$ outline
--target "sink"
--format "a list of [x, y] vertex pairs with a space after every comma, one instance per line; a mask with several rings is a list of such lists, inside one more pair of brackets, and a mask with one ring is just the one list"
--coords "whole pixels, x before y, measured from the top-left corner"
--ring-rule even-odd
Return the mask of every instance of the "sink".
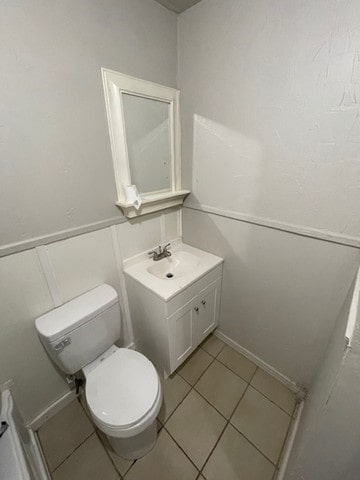
[[133, 280], [139, 283], [147, 289], [153, 292], [162, 300], [168, 301], [175, 296], [212, 270], [218, 267], [223, 263], [223, 259], [207, 252], [189, 245], [182, 242], [180, 238], [176, 238], [170, 241], [171, 245], [170, 250], [172, 255], [155, 262], [152, 258], [149, 258], [148, 251], [144, 251], [135, 256], [124, 260], [124, 271], [129, 285]]
[[147, 272], [161, 279], [168, 279], [179, 278], [191, 272], [195, 268], [199, 265], [200, 259], [195, 255], [191, 253], [184, 251], [179, 251], [173, 252], [171, 256], [160, 260], [147, 268]]

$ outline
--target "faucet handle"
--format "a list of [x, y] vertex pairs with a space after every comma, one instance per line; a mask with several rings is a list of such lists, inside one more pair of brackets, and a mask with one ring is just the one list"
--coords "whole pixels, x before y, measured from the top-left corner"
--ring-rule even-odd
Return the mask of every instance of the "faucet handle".
[[169, 243], [163, 247], [163, 254], [167, 257], [171, 256], [171, 253], [168, 249], [169, 246], [170, 248], [171, 244]]

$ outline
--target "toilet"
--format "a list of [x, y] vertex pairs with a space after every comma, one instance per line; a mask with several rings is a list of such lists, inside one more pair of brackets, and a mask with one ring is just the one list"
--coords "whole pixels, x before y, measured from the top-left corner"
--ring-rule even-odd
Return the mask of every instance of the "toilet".
[[154, 366], [145, 356], [134, 350], [117, 347], [114, 343], [120, 336], [121, 315], [117, 292], [111, 286], [104, 284], [35, 319], [36, 328], [40, 338], [48, 354], [61, 370], [68, 374], [74, 374], [82, 370], [85, 378], [85, 395], [88, 408], [94, 423], [107, 437], [115, 453], [126, 459], [132, 460], [140, 458], [150, 451], [156, 443], [157, 433], [156, 419], [162, 403], [162, 393], [160, 379]]

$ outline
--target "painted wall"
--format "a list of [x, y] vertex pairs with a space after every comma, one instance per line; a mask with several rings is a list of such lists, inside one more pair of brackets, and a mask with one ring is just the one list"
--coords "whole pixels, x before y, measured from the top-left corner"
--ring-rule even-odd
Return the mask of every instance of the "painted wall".
[[[97, 222], [117, 223], [122, 216], [114, 204], [116, 195], [100, 70], [102, 66], [169, 86], [176, 86], [177, 59], [176, 16], [152, 0], [104, 0], [99, 3], [86, 1], [17, 0], [0, 2], [0, 88], [1, 92], [0, 125], [0, 246], [29, 240], [67, 230], [70, 237], [73, 229]], [[175, 211], [152, 216], [56, 242], [42, 248], [30, 250], [0, 258], [0, 385], [12, 378], [15, 398], [26, 420], [32, 419], [69, 389], [62, 376], [50, 362], [37, 337], [34, 322], [35, 318], [54, 307], [56, 300], [51, 294], [46, 273], [51, 273], [62, 303], [104, 282], [109, 282], [122, 296], [121, 255], [125, 258], [179, 234], [179, 213]], [[121, 344], [126, 345], [132, 340], [124, 322]], [[44, 254], [48, 270], [40, 261]], [[123, 317], [127, 318], [125, 297]]]
[[315, 229], [317, 235], [333, 234], [360, 238], [360, 217], [358, 211], [360, 200], [360, 116], [356, 93], [360, 86], [360, 65], [358, 54], [360, 47], [360, 5], [358, 1], [266, 0], [204, 0], [178, 17], [179, 84], [182, 94], [183, 172], [184, 186], [193, 190], [186, 203], [232, 216], [227, 218], [184, 208], [184, 238], [188, 243], [223, 256], [225, 261], [220, 327], [222, 332], [296, 382], [309, 386], [327, 346], [334, 325], [359, 262], [358, 250], [238, 221], [236, 217], [246, 217], [250, 222], [265, 219], [271, 223], [291, 224], [292, 230]]
[[183, 212], [183, 236], [185, 242], [225, 258], [222, 289], [220, 321], [219, 330], [233, 340], [292, 380], [308, 387], [328, 344], [337, 316], [356, 271], [359, 261], [359, 252], [355, 249], [262, 227], [185, 208]]
[[[322, 365], [313, 384], [309, 397], [306, 401], [298, 432], [285, 476], [285, 480], [336, 480], [340, 479], [349, 480], [357, 480], [359, 476], [360, 461], [359, 457], [360, 429], [359, 413], [360, 405], [360, 385], [359, 381], [360, 365], [360, 309], [357, 303], [357, 319], [350, 349], [346, 350], [344, 335], [348, 320], [353, 291], [353, 285], [337, 320], [337, 324], [323, 360]], [[360, 282], [356, 288], [360, 289]]]
[[191, 201], [218, 208], [308, 227], [331, 231], [359, 238], [360, 220], [358, 209], [360, 202], [360, 118], [359, 109], [360, 87], [360, 3], [356, 0], [274, 0], [204, 0], [180, 15], [178, 20], [179, 86], [182, 92], [184, 185], [192, 190]]
[[[46, 271], [40, 261], [41, 255], [38, 248], [0, 258], [0, 320], [1, 324], [0, 347], [0, 386], [10, 379], [14, 381], [13, 391], [17, 403], [25, 419], [30, 421], [69, 390], [63, 374], [52, 364], [38, 338], [35, 327], [35, 318], [55, 307], [47, 279]], [[122, 260], [144, 250], [150, 249], [179, 235], [180, 217], [180, 210], [171, 210], [161, 214], [147, 215], [140, 220], [136, 220], [50, 244], [45, 247], [47, 260], [46, 264], [53, 276], [52, 284], [58, 290], [60, 302], [65, 302], [105, 282], [113, 286], [117, 291], [122, 301], [122, 333], [119, 345], [125, 346], [132, 342], [131, 333], [127, 327], [129, 321], [127, 299], [122, 272]]]
[[0, 54], [1, 62], [0, 85], [1, 94], [0, 124], [0, 246], [121, 216], [121, 212], [114, 204], [116, 195], [100, 68], [105, 67], [169, 86], [176, 86], [177, 57], [176, 50], [176, 15], [151, 0], [105, 0], [98, 2], [83, 0], [58, 2], [49, 0], [0, 1]]

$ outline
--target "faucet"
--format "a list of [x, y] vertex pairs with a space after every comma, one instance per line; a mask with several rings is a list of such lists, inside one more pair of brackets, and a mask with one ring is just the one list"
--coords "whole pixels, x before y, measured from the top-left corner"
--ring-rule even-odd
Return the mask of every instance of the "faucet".
[[154, 261], [158, 261], [164, 258], [171, 256], [171, 252], [168, 249], [169, 246], [170, 248], [170, 243], [169, 243], [162, 248], [160, 245], [157, 250], [152, 251], [148, 253], [153, 259]]

